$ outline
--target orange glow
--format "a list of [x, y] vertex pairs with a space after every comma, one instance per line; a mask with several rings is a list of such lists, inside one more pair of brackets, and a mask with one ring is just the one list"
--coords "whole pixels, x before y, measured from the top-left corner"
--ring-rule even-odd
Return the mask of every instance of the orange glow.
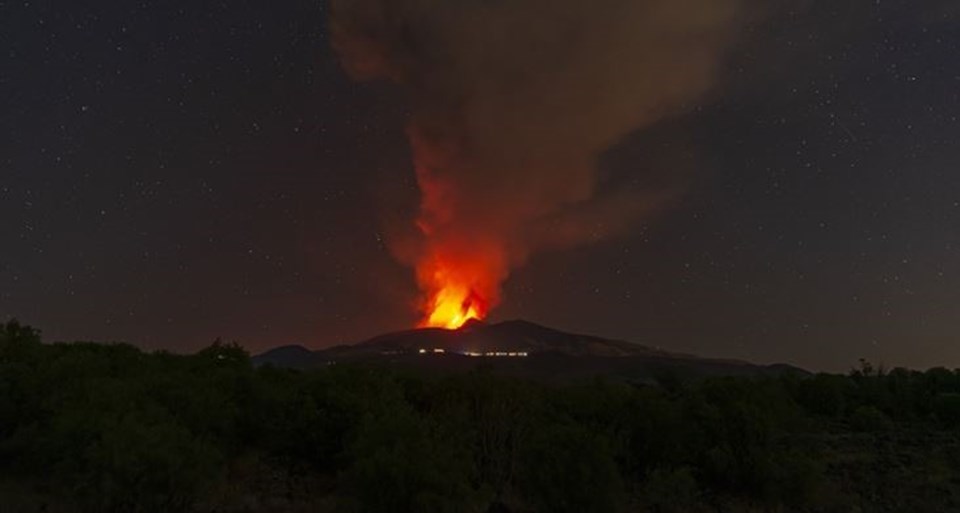
[[432, 309], [421, 323], [421, 327], [439, 327], [449, 329], [458, 329], [471, 319], [480, 320], [486, 315], [469, 302], [469, 293], [465, 294], [460, 290], [446, 288], [437, 292], [432, 299]]
[[441, 154], [435, 146], [425, 143], [421, 135], [411, 130], [411, 140], [415, 151], [417, 179], [421, 194], [420, 212], [416, 224], [422, 236], [421, 245], [414, 260], [418, 284], [422, 294], [420, 309], [423, 315], [417, 326], [458, 329], [471, 320], [481, 320], [499, 303], [501, 282], [506, 278], [509, 272], [506, 244], [498, 230], [490, 225], [487, 217], [466, 210], [462, 187], [448, 175], [435, 171], [451, 161], [452, 156]]
[[476, 291], [475, 277], [471, 276], [469, 270], [472, 266], [468, 265], [461, 269], [456, 263], [427, 261], [420, 264], [421, 286], [425, 291], [424, 316], [419, 325], [421, 327], [436, 327], [450, 329], [458, 329], [470, 320], [482, 320], [488, 313], [489, 301]]

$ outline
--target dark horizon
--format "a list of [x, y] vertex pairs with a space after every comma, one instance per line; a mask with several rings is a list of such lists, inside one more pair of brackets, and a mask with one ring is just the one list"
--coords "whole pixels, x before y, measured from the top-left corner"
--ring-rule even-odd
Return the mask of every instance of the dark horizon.
[[[825, 368], [806, 367], [788, 360], [774, 360], [766, 361], [737, 358], [722, 354], [689, 353], [677, 350], [654, 343], [645, 343], [634, 340], [613, 338], [598, 333], [569, 330], [524, 319], [514, 318], [512, 319], [486, 319], [478, 322], [494, 325], [503, 323], [520, 322], [528, 323], [567, 334], [593, 337], [614, 342], [624, 342], [638, 345], [648, 349], [660, 350], [680, 356], [693, 357], [698, 360], [740, 362], [762, 366], [771, 366], [784, 365], [815, 373], [823, 372], [843, 374], [860, 370], [865, 364], [884, 372], [894, 369], [907, 369], [913, 371], [924, 371], [937, 368], [953, 368], [945, 365], [934, 365], [926, 367], [913, 367], [901, 365], [891, 365], [886, 362], [859, 358], [846, 364], [839, 364]], [[301, 347], [313, 352], [320, 351], [340, 346], [358, 346], [379, 339], [405, 333], [447, 329], [432, 327], [423, 328], [413, 327], [406, 327], [378, 333], [355, 340], [346, 340], [330, 344], [318, 345], [296, 341], [267, 346], [260, 349], [254, 349], [240, 340], [233, 340], [218, 336], [193, 348], [183, 350], [171, 349], [163, 346], [151, 348], [130, 340], [101, 340], [72, 338], [58, 339], [50, 339], [41, 328], [24, 323], [20, 323], [19, 319], [13, 318], [5, 322], [16, 322], [37, 330], [46, 344], [58, 344], [90, 343], [99, 344], [122, 344], [134, 346], [146, 351], [159, 351], [182, 355], [191, 355], [205, 350], [217, 344], [235, 344], [242, 348], [252, 357], [262, 356], [274, 350], [291, 347]], [[451, 331], [457, 331], [463, 328], [458, 328]]]
[[[43, 331], [45, 340], [123, 341], [148, 349], [193, 353], [221, 337], [256, 353], [293, 342], [317, 349], [411, 327], [417, 322], [417, 285], [409, 267], [395, 260], [390, 239], [398, 226], [411, 226], [419, 196], [404, 128], [411, 110], [399, 91], [383, 83], [356, 83], [346, 76], [330, 44], [327, 4], [319, 1], [143, 4], [109, 0], [96, 4], [38, 2], [0, 5], [0, 63], [0, 242], [0, 322], [14, 317]], [[599, 156], [601, 190], [680, 190], [618, 236], [570, 249], [536, 252], [504, 282], [504, 300], [489, 319], [525, 319], [561, 330], [623, 340], [701, 356], [795, 365], [812, 370], [847, 371], [861, 358], [890, 367], [960, 367], [960, 128], [960, 14], [952, 1], [780, 2], [736, 33], [711, 87], [676, 113], [630, 134]]]

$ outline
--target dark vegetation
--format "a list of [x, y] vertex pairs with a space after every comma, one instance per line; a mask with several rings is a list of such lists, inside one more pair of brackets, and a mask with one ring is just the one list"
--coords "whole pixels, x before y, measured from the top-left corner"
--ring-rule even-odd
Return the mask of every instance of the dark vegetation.
[[0, 327], [0, 511], [178, 512], [191, 511], [537, 512], [739, 512], [743, 511], [936, 512], [960, 510], [960, 372], [938, 368], [924, 372], [876, 369], [867, 364], [847, 375], [716, 378], [685, 382], [665, 376], [658, 387], [597, 380], [569, 385], [549, 385], [500, 376], [483, 370], [438, 376], [373, 366], [333, 366], [311, 372], [253, 366], [241, 347], [218, 342], [194, 355], [148, 354], [128, 345], [41, 344], [38, 332], [12, 322]]

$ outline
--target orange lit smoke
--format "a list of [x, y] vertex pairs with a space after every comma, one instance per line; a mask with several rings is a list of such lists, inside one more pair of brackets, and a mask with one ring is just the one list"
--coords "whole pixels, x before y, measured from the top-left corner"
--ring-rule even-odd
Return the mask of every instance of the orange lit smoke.
[[464, 262], [436, 260], [429, 260], [421, 263], [418, 269], [420, 285], [425, 295], [423, 307], [424, 317], [419, 324], [420, 327], [437, 327], [456, 330], [470, 320], [482, 320], [487, 314], [493, 298], [483, 296], [483, 289], [491, 290], [491, 285], [479, 283], [467, 270], [470, 266], [463, 266]]
[[[663, 187], [645, 187], [660, 182], [631, 169], [634, 187], [615, 179], [598, 188], [597, 159], [632, 133], [653, 127], [668, 116], [690, 112], [700, 96], [714, 88], [714, 76], [722, 67], [724, 50], [733, 44], [750, 18], [746, 0], [521, 0], [499, 1], [405, 0], [331, 0], [331, 38], [346, 72], [358, 80], [384, 79], [398, 84], [410, 101], [409, 135], [422, 198], [415, 235], [403, 230], [391, 248], [402, 261], [414, 265], [421, 294], [422, 325], [456, 328], [472, 318], [482, 319], [500, 301], [500, 284], [535, 251], [576, 246], [623, 232], [658, 203], [649, 193], [671, 193], [672, 186], [682, 187], [682, 179]], [[670, 162], [664, 175], [673, 176], [676, 167]]]
[[423, 248], [415, 263], [419, 288], [422, 294], [420, 309], [424, 315], [417, 326], [456, 329], [471, 320], [481, 320], [500, 302], [500, 285], [509, 272], [504, 242], [496, 236], [482, 235], [458, 211], [458, 191], [453, 183], [436, 176], [425, 162], [428, 152], [422, 151], [418, 155], [417, 176], [422, 195], [420, 213], [417, 224], [423, 236]]

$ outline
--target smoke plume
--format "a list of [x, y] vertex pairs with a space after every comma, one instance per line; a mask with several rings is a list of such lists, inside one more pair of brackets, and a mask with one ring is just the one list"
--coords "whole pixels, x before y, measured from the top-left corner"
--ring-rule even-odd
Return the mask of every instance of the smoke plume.
[[624, 228], [646, 208], [642, 197], [622, 193], [596, 198], [596, 169], [598, 156], [628, 134], [679, 111], [709, 89], [723, 53], [742, 24], [742, 0], [331, 0], [331, 35], [346, 72], [358, 80], [387, 79], [404, 88], [412, 108], [408, 129], [422, 198], [416, 249], [410, 256], [426, 298], [425, 308], [429, 316], [444, 288], [456, 283], [455, 300], [484, 312], [498, 302], [501, 282], [536, 249], [590, 242]]

